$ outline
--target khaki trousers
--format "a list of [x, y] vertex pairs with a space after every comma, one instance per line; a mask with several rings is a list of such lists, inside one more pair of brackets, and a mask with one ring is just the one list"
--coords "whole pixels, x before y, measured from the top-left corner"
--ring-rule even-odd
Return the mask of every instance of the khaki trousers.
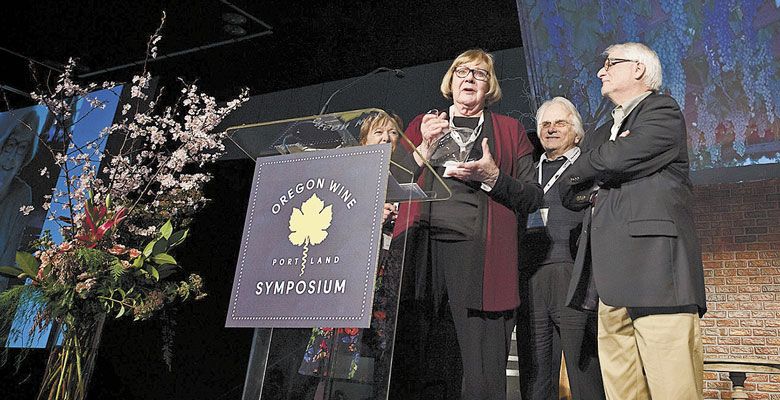
[[632, 320], [625, 307], [613, 307], [600, 302], [598, 313], [598, 351], [606, 396], [608, 400], [694, 400], [703, 398], [703, 355], [699, 315], [686, 313], [651, 315]]

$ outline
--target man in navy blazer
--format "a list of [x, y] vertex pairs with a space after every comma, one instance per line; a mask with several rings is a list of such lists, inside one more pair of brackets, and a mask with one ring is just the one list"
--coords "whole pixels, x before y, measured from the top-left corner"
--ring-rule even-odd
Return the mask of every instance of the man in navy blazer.
[[636, 42], [609, 46], [604, 53], [606, 60], [598, 75], [602, 82], [602, 94], [614, 103], [613, 118], [586, 137], [582, 147], [587, 151], [566, 171], [560, 187], [564, 205], [572, 209], [590, 208], [586, 215], [568, 297], [569, 304], [574, 307], [598, 309], [598, 347], [604, 385], [608, 399], [702, 399], [703, 359], [699, 319], [706, 311], [702, 262], [691, 209], [692, 201], [685, 122], [678, 103], [669, 96], [657, 93], [662, 81], [662, 70], [657, 54], [645, 45]]

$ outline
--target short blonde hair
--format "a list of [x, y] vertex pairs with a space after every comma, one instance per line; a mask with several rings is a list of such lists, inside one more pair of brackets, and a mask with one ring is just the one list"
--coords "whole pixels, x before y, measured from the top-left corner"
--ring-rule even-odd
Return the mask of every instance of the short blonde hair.
[[[367, 117], [363, 120], [360, 129], [359, 142], [362, 146], [366, 144], [369, 133], [376, 127], [384, 125], [387, 123], [393, 124], [400, 137], [403, 131], [403, 122], [399, 115], [381, 110]], [[397, 143], [393, 143], [393, 149], [394, 151]]]
[[440, 89], [443, 96], [448, 99], [452, 99], [452, 81], [454, 72], [456, 68], [463, 64], [474, 62], [480, 62], [486, 64], [489, 75], [488, 84], [488, 90], [486, 94], [485, 101], [486, 105], [490, 105], [500, 100], [502, 95], [498, 80], [496, 76], [493, 56], [481, 49], [471, 49], [460, 54], [453, 62], [444, 76], [441, 83]]

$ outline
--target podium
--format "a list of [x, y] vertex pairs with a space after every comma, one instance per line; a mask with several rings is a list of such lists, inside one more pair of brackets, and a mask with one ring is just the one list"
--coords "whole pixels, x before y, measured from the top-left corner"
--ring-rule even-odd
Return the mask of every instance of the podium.
[[405, 231], [410, 215], [400, 215], [395, 225], [381, 223], [384, 203], [408, 203], [447, 200], [451, 194], [446, 184], [434, 173], [436, 184], [423, 189], [417, 182], [421, 168], [432, 168], [428, 163], [418, 166], [414, 156], [415, 148], [402, 134], [395, 146], [388, 144], [360, 146], [360, 127], [382, 111], [377, 109], [361, 109], [352, 111], [263, 123], [242, 125], [228, 128], [229, 141], [223, 159], [248, 158], [256, 160], [254, 180], [226, 323], [226, 327], [252, 327], [254, 333], [242, 399], [387, 399], [390, 384], [396, 325], [407, 244], [402, 240], [393, 240], [393, 231]]

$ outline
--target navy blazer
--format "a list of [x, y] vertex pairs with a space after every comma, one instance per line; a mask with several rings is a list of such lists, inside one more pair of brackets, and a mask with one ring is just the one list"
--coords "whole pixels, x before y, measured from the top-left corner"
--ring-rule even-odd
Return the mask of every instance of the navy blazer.
[[620, 307], [668, 307], [697, 305], [701, 316], [706, 310], [704, 283], [700, 246], [697, 238], [692, 211], [692, 187], [688, 174], [687, 134], [683, 115], [676, 101], [669, 96], [653, 93], [640, 102], [624, 120], [619, 132], [631, 131], [628, 136], [609, 141], [612, 119], [586, 137], [583, 144], [584, 153], [562, 176], [560, 188], [564, 205], [572, 209], [582, 209], [590, 204], [589, 192], [595, 185], [599, 186], [593, 212], [586, 214], [568, 300], [573, 307], [593, 309], [596, 304], [596, 292], [605, 304]]

